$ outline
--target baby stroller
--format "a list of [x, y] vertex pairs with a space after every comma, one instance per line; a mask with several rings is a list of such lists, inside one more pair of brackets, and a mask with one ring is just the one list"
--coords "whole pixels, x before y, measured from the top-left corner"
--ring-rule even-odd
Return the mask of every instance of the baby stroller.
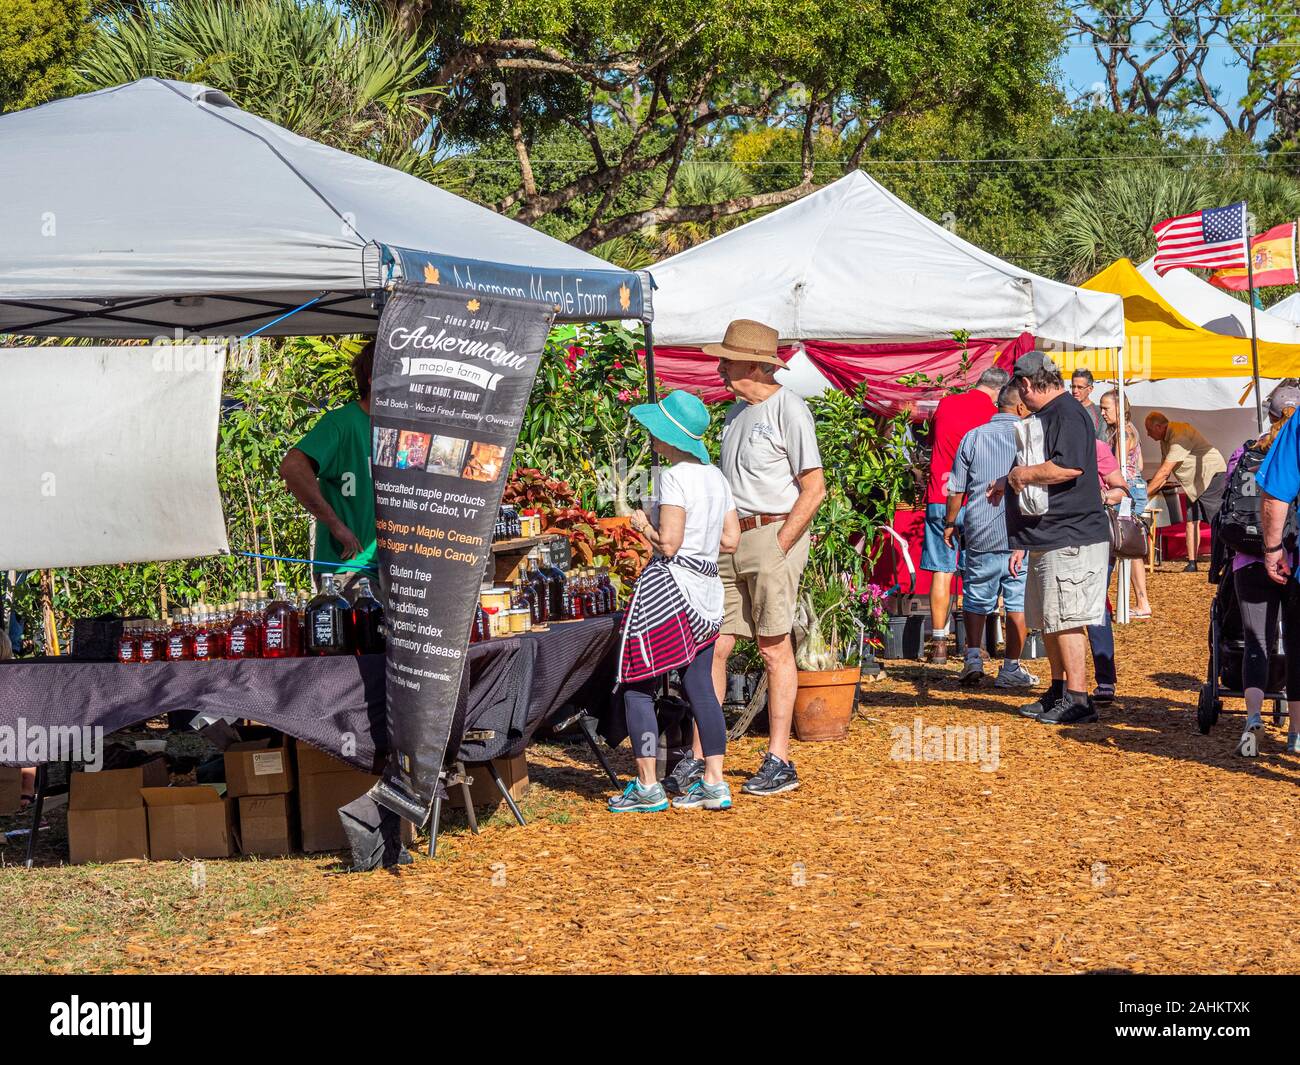
[[[1223, 572], [1211, 607], [1209, 631], [1209, 658], [1206, 681], [1200, 689], [1197, 711], [1198, 726], [1201, 734], [1208, 734], [1223, 710], [1222, 698], [1245, 698], [1242, 686], [1242, 669], [1245, 647], [1244, 630], [1231, 573]], [[1270, 648], [1268, 681], [1264, 698], [1274, 703], [1273, 723], [1280, 726], [1287, 711], [1285, 690], [1286, 662], [1280, 631], [1269, 634]]]

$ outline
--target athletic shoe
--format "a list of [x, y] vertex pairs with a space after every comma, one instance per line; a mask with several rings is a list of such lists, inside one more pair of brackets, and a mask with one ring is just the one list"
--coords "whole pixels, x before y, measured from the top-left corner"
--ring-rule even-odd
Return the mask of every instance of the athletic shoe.
[[725, 810], [731, 808], [732, 802], [729, 786], [724, 782], [712, 785], [700, 779], [693, 782], [684, 794], [672, 800], [673, 808], [690, 809]]
[[1288, 733], [1285, 748], [1286, 752], [1292, 754], [1300, 754], [1300, 734], [1294, 733]]
[[948, 660], [949, 638], [945, 637], [934, 637], [932, 641], [930, 659], [931, 664], [940, 665], [946, 665]]
[[959, 683], [964, 686], [974, 686], [980, 684], [984, 677], [983, 661], [979, 659], [968, 659], [964, 663], [963, 668], [959, 676]]
[[798, 789], [800, 782], [793, 762], [784, 762], [769, 752], [765, 756], [757, 773], [746, 781], [741, 790], [747, 794], [765, 796], [778, 794]]
[[1064, 725], [1097, 722], [1099, 718], [1091, 700], [1082, 704], [1073, 703], [1068, 697], [1061, 697], [1051, 709], [1038, 716], [1038, 720], [1043, 723], [1057, 725]]
[[1024, 705], [1019, 708], [1019, 715], [1029, 718], [1036, 719], [1041, 715], [1046, 712], [1048, 708], [1047, 704], [1048, 694], [1044, 693], [1042, 696], [1030, 703]]
[[684, 795], [694, 783], [702, 779], [705, 771], [705, 761], [688, 755], [680, 760], [672, 771], [662, 782], [666, 792], [672, 795]]
[[1115, 685], [1111, 684], [1098, 684], [1092, 694], [1092, 702], [1096, 705], [1109, 705], [1114, 702], [1115, 694]]
[[645, 788], [636, 780], [632, 780], [621, 794], [610, 799], [608, 805], [609, 812], [661, 812], [669, 809], [669, 801], [662, 785], [657, 782]]
[[999, 670], [994, 682], [994, 687], [1002, 689], [1027, 689], [1036, 686], [1039, 682], [1037, 677], [1029, 672], [1021, 665], [1017, 665], [1014, 669], [1008, 670], [1004, 664]]
[[1198, 564], [1194, 561], [1189, 561], [1183, 569], [1183, 572], [1198, 572]]

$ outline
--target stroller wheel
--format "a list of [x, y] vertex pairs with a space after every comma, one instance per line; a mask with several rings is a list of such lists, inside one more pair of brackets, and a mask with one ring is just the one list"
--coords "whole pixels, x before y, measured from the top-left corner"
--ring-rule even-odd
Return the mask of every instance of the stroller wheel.
[[1218, 718], [1221, 705], [1215, 697], [1209, 684], [1201, 686], [1199, 694], [1197, 709], [1197, 721], [1199, 730], [1202, 735], [1208, 734]]

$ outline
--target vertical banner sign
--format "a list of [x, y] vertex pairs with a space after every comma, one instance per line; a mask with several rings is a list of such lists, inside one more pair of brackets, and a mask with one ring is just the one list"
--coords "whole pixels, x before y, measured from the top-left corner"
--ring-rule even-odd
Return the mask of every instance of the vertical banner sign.
[[371, 793], [378, 802], [414, 822], [423, 824], [436, 794], [485, 568], [490, 564], [491, 537], [523, 415], [553, 316], [551, 307], [533, 301], [406, 283], [397, 286], [379, 322], [372, 383], [372, 469], [376, 496], [377, 558], [386, 608], [387, 648], [386, 676], [388, 760], [383, 779]]

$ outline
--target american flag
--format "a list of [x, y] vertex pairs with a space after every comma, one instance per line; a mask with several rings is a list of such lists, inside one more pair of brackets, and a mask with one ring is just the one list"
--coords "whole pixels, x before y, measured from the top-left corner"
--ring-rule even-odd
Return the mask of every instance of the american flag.
[[1166, 219], [1151, 227], [1158, 241], [1154, 265], [1157, 273], [1162, 276], [1169, 270], [1181, 267], [1199, 267], [1214, 270], [1246, 267], [1248, 252], [1246, 205], [1244, 201], [1222, 207], [1212, 208]]

